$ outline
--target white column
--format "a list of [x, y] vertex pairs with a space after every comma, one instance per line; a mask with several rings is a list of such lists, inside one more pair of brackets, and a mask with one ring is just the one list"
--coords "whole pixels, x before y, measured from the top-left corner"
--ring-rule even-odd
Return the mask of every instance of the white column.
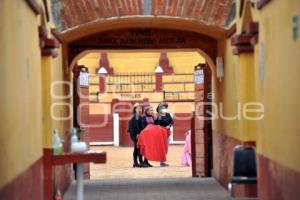
[[[173, 125], [170, 129], [171, 135], [170, 134], [170, 139], [169, 143], [172, 144], [173, 144], [174, 140], [173, 141], [174, 131], [174, 127]], [[173, 118], [173, 114], [171, 112], [170, 114], [172, 118]], [[173, 119], [173, 120], [174, 120], [175, 119]]]
[[118, 113], [114, 113], [113, 116], [113, 136], [114, 146], [119, 146], [119, 115]]
[[80, 200], [84, 200], [84, 191], [83, 176], [83, 164], [81, 163], [77, 163], [76, 169], [77, 181], [77, 198], [75, 199]]

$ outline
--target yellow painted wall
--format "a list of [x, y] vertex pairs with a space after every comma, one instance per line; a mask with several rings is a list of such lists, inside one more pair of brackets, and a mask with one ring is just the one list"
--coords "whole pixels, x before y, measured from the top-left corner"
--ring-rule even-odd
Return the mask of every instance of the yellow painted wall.
[[43, 134], [42, 130], [41, 81], [41, 63], [38, 33], [39, 18], [35, 16], [27, 5], [25, 1], [11, 0], [2, 0], [0, 3], [0, 42], [2, 49], [0, 55], [0, 63], [1, 67], [0, 80], [1, 101], [0, 106], [1, 119], [0, 124], [0, 188], [7, 184], [31, 165], [42, 156], [42, 138]]
[[58, 130], [61, 138], [64, 139], [65, 135], [71, 128], [72, 116], [70, 116], [70, 108], [72, 109], [70, 102], [70, 98], [73, 98], [69, 94], [69, 90], [72, 86], [68, 82], [62, 81], [64, 78], [64, 71], [62, 65], [62, 54], [61, 49], [57, 49], [58, 55], [56, 58], [48, 57], [43, 57], [42, 60], [43, 99], [43, 120], [44, 148], [52, 148], [52, 134], [54, 129]]
[[[114, 73], [143, 72], [153, 73], [155, 68], [159, 64], [160, 51], [146, 51], [148, 50], [140, 51], [130, 51], [108, 51], [108, 57], [110, 65], [114, 69]], [[173, 68], [175, 73], [193, 73], [194, 66], [200, 63], [205, 63], [204, 59], [196, 50], [188, 50], [182, 51], [168, 50], [168, 56], [170, 64]], [[185, 90], [194, 91], [194, 84], [177, 84], [167, 83], [165, 82], [172, 82], [193, 81], [193, 75], [163, 75], [163, 83], [165, 83], [163, 87], [167, 92], [176, 92]], [[108, 94], [110, 93], [105, 93], [99, 95], [99, 101], [103, 103], [90, 105], [90, 113], [95, 114], [102, 114], [107, 112], [107, 104], [103, 104], [104, 102], [109, 103], [114, 98], [126, 100], [120, 93]], [[88, 67], [90, 73], [95, 73], [96, 68], [99, 66], [100, 52], [95, 53], [90, 53], [86, 55], [78, 61], [78, 65], [84, 65]], [[133, 99], [129, 97], [127, 100], [142, 100], [148, 97], [150, 102], [158, 102], [163, 101], [163, 92], [149, 93], [145, 93], [137, 92], [141, 94], [142, 97]], [[99, 85], [91, 85], [94, 84], [98, 84], [99, 80], [98, 76], [90, 76], [89, 80], [90, 84], [90, 93], [95, 94], [99, 89]], [[190, 93], [170, 94], [165, 94], [170, 96], [169, 99], [172, 98], [176, 99], [179, 94], [181, 99], [194, 99], [194, 92]], [[174, 111], [181, 113], [191, 112], [194, 108], [185, 108], [177, 105]], [[155, 90], [155, 81], [152, 86], [148, 86], [143, 90], [151, 91]], [[141, 88], [132, 88], [132, 86], [128, 86], [126, 90], [141, 91]], [[89, 100], [96, 100], [96, 95], [91, 95]], [[121, 80], [119, 78], [118, 81], [127, 82], [127, 76]], [[107, 90], [112, 91], [116, 90], [112, 87], [107, 86]], [[114, 83], [114, 79], [108, 79], [105, 81]], [[154, 75], [151, 79], [155, 80]]]
[[[218, 132], [222, 132], [232, 137], [243, 141], [250, 140], [255, 140], [257, 144], [257, 152], [283, 165], [298, 171], [300, 171], [300, 158], [298, 149], [300, 145], [300, 110], [299, 106], [300, 92], [300, 58], [299, 54], [300, 50], [300, 38], [295, 42], [292, 37], [292, 16], [297, 14], [300, 18], [300, 2], [296, 0], [292, 0], [288, 2], [279, 0], [271, 2], [260, 11], [250, 8], [251, 13], [253, 20], [259, 22], [259, 41], [253, 54], [245, 54], [238, 56], [232, 55], [232, 47], [229, 39], [227, 39], [224, 57], [225, 77], [221, 83], [217, 83], [216, 90], [219, 100], [225, 104], [225, 114], [230, 116], [237, 112], [236, 102], [246, 103], [250, 101], [256, 101], [261, 102], [264, 106], [264, 119], [256, 122], [245, 120], [230, 121], [222, 120], [215, 121], [214, 129]], [[265, 70], [264, 80], [260, 80], [259, 75], [260, 48], [259, 43], [265, 43], [265, 54], [264, 58]], [[237, 16], [236, 22], [238, 28], [236, 34], [240, 34], [243, 28], [242, 19]], [[239, 1], [237, 1], [237, 8], [239, 8]]]
[[259, 98], [265, 105], [265, 119], [259, 123], [260, 127], [258, 134], [258, 152], [282, 164], [300, 172], [300, 158], [298, 149], [300, 145], [300, 109], [299, 105], [300, 93], [300, 58], [299, 54], [300, 50], [300, 37], [296, 42], [292, 38], [292, 16], [297, 14], [300, 19], [300, 1], [296, 0], [292, 0], [288, 3], [285, 1], [275, 1], [269, 4], [258, 17], [262, 26], [260, 29], [260, 42], [265, 42], [265, 80], [258, 85], [259, 94]]
[[[69, 127], [70, 120], [64, 122], [51, 120], [50, 111], [51, 105], [55, 100], [51, 99], [50, 87], [53, 80], [63, 80], [61, 53], [58, 49], [59, 57], [55, 59], [51, 57], [42, 57], [39, 42], [38, 26], [41, 24], [46, 25], [48, 29], [48, 37], [52, 37], [49, 30], [54, 26], [45, 20], [44, 10], [40, 15], [36, 16], [25, 1], [11, 0], [2, 0], [0, 3], [0, 42], [2, 49], [0, 56], [1, 73], [0, 82], [1, 99], [0, 106], [1, 119], [0, 124], [0, 189], [29, 168], [33, 163], [42, 158], [43, 147], [51, 147], [52, 143], [52, 132], [53, 128], [58, 128], [63, 134]], [[62, 87], [57, 87], [55, 90], [57, 94], [64, 94], [65, 92]], [[67, 111], [62, 108], [55, 112], [63, 113]], [[40, 0], [36, 2], [43, 6], [43, 2]]]
[[[114, 68], [114, 72], [120, 73], [135, 72], [154, 72], [155, 68], [159, 63], [160, 51], [149, 51], [143, 50], [145, 51], [108, 51], [108, 57], [110, 64], [110, 66]], [[204, 58], [196, 51], [190, 51], [180, 52], [172, 50], [168, 50], [167, 53], [171, 67], [172, 65], [175, 73], [192, 73], [194, 66], [200, 63], [205, 63]], [[100, 52], [95, 53], [90, 53], [86, 55], [78, 61], [78, 65], [84, 65], [88, 67], [90, 73], [95, 73], [95, 69], [100, 66], [99, 65]]]

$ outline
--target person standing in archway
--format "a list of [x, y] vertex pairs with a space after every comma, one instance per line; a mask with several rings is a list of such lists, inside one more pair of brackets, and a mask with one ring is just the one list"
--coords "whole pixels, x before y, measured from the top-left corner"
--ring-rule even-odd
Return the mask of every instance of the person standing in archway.
[[[133, 115], [129, 122], [128, 129], [129, 134], [130, 132], [130, 137], [133, 142], [134, 146], [133, 155], [133, 167], [148, 167], [144, 164], [143, 159], [143, 158], [137, 145], [138, 138], [140, 133], [143, 129], [144, 127], [142, 119], [142, 107], [140, 104], [136, 103], [133, 107]], [[138, 164], [138, 160], [139, 158], [139, 162]]]
[[[168, 133], [168, 137], [169, 137], [171, 133], [170, 129], [173, 125], [173, 119], [171, 115], [168, 111], [168, 104], [164, 102], [158, 105], [157, 110], [158, 116], [156, 120], [155, 119], [155, 124], [165, 128], [166, 129]], [[161, 161], [160, 164], [161, 167], [166, 167], [170, 165], [165, 162], [166, 161]]]
[[[155, 121], [157, 117], [154, 114], [152, 106], [146, 106], [145, 108], [145, 112], [143, 118], [143, 122], [144, 128], [148, 126], [150, 124], [154, 124]], [[144, 160], [144, 164], [148, 166], [149, 167], [153, 167], [149, 162], [147, 158], [145, 156]]]

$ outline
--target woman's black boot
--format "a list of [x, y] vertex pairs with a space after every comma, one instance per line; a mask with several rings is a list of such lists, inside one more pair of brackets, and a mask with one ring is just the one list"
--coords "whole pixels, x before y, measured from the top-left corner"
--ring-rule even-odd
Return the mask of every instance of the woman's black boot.
[[154, 167], [147, 161], [149, 160], [145, 159], [144, 164], [145, 164], [149, 167]]
[[139, 163], [135, 162], [134, 162], [133, 167], [133, 168], [137, 168], [135, 167], [140, 168], [141, 166]]

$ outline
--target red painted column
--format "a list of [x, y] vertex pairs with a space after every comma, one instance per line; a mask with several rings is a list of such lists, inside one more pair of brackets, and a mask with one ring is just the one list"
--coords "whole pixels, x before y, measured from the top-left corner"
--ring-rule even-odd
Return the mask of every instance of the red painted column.
[[52, 151], [54, 150], [50, 149], [44, 149], [43, 152], [43, 158], [44, 172], [43, 170], [44, 178], [44, 198], [45, 200], [49, 200], [53, 198], [54, 191], [53, 190], [53, 182], [52, 165], [52, 159], [51, 161]]
[[99, 77], [99, 93], [104, 93], [106, 89], [106, 76], [102, 74], [100, 74]]
[[162, 91], [163, 87], [162, 89], [162, 79], [163, 73], [155, 73], [156, 85], [156, 91]]

